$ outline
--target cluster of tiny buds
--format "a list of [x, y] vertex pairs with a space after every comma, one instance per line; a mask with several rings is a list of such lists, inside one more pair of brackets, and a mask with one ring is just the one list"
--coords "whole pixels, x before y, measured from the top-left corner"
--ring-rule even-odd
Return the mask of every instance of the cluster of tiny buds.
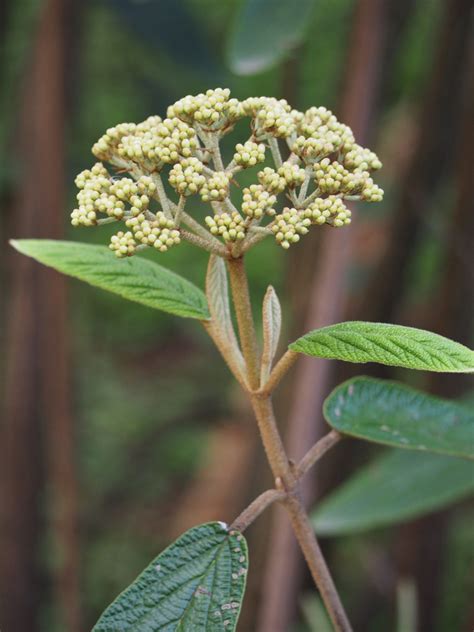
[[292, 135], [296, 129], [296, 121], [298, 117], [298, 113], [290, 107], [286, 100], [279, 100], [269, 97], [251, 97], [242, 102], [243, 110], [246, 115], [253, 117], [254, 132], [257, 137], [264, 137], [269, 134], [277, 138], [286, 138]]
[[266, 190], [263, 185], [252, 184], [251, 186], [243, 189], [242, 207], [242, 211], [247, 217], [258, 220], [262, 218], [265, 214], [271, 216], [275, 215], [274, 205], [276, 204], [277, 197]]
[[203, 93], [193, 96], [188, 95], [169, 107], [167, 113], [169, 117], [176, 117], [191, 125], [196, 124], [209, 131], [221, 130], [232, 125], [237, 120], [243, 116], [243, 111], [242, 104], [236, 99], [230, 99], [230, 89], [216, 88], [218, 89], [211, 89]]
[[277, 173], [284, 178], [286, 185], [290, 188], [294, 188], [302, 185], [305, 180], [305, 170], [297, 165], [298, 164], [291, 163], [287, 161], [279, 168]]
[[[115, 220], [124, 222], [127, 230], [116, 232], [109, 246], [119, 257], [130, 256], [139, 248], [151, 246], [163, 253], [183, 237], [206, 247], [206, 236], [185, 207], [189, 196], [196, 195], [213, 208], [214, 214], [205, 218], [205, 225], [211, 234], [207, 236], [207, 248], [213, 253], [218, 247], [211, 235], [221, 237], [224, 242], [240, 242], [251, 236], [248, 247], [272, 232], [278, 243], [285, 248], [298, 241], [312, 225], [346, 226], [350, 221], [350, 212], [344, 204], [344, 199], [378, 202], [382, 199], [384, 191], [373, 182], [371, 174], [383, 166], [375, 153], [357, 144], [350, 128], [339, 121], [331, 111], [323, 107], [312, 107], [304, 112], [295, 111], [285, 100], [271, 97], [251, 97], [241, 101], [231, 97], [229, 89], [215, 88], [199, 94], [185, 96], [167, 109], [167, 119], [152, 115], [140, 123], [122, 123], [108, 129], [92, 148], [97, 159], [111, 163], [118, 170], [119, 176], [111, 176], [101, 161], [76, 177], [78, 205], [70, 215], [73, 226], [90, 226]], [[243, 117], [250, 117], [250, 139], [236, 144], [231, 161], [225, 166], [219, 148], [219, 141]], [[243, 189], [240, 207], [236, 209], [231, 198], [231, 187], [240, 171], [263, 163], [254, 182]], [[277, 214], [278, 198], [283, 193], [293, 206]], [[181, 223], [197, 234], [201, 240], [193, 240], [189, 232], [178, 230]], [[179, 197], [179, 205], [167, 198], [172, 188]], [[159, 210], [152, 212], [151, 204], [159, 204]], [[269, 154], [273, 160], [273, 166], [267, 166]], [[245, 252], [247, 241], [237, 250]]]
[[308, 208], [302, 211], [303, 217], [310, 220], [312, 224], [321, 225], [326, 223], [335, 227], [341, 227], [351, 222], [351, 211], [346, 207], [341, 199], [335, 196], [330, 196], [327, 198], [319, 198], [310, 204]]
[[296, 243], [300, 240], [300, 236], [307, 234], [308, 230], [311, 225], [319, 225], [326, 224], [336, 227], [341, 227], [350, 223], [351, 214], [350, 210], [346, 207], [341, 199], [335, 196], [330, 196], [327, 198], [318, 198], [305, 209], [285, 208], [281, 214], [277, 215], [272, 226], [272, 230], [278, 243], [287, 250], [291, 244]]
[[151, 196], [157, 187], [149, 176], [142, 176], [137, 181], [127, 178], [112, 179], [102, 163], [97, 163], [92, 169], [81, 172], [76, 179], [76, 185], [80, 189], [77, 196], [78, 207], [71, 212], [71, 223], [75, 226], [87, 226], [96, 225], [98, 218], [98, 213], [102, 213], [111, 218], [119, 220], [124, 217], [126, 210], [126, 202], [130, 205], [132, 213], [148, 206]]
[[287, 184], [285, 177], [270, 167], [266, 167], [258, 173], [258, 178], [261, 185], [270, 193], [277, 194], [282, 192], [286, 188]]
[[221, 171], [215, 173], [205, 181], [200, 190], [201, 199], [205, 202], [222, 201], [227, 197], [229, 192], [230, 178], [226, 172]]
[[248, 141], [243, 144], [236, 144], [236, 151], [233, 158], [236, 164], [245, 168], [253, 166], [259, 163], [264, 162], [265, 158], [265, 145], [262, 143], [257, 143], [252, 141]]
[[152, 246], [161, 252], [165, 252], [172, 246], [180, 243], [180, 234], [173, 220], [167, 218], [162, 211], [158, 211], [156, 215], [150, 214], [148, 217], [144, 212], [139, 214], [126, 220], [126, 226], [132, 230], [135, 240], [140, 243], [147, 246]]
[[273, 225], [272, 230], [275, 236], [276, 241], [285, 249], [289, 248], [291, 244], [297, 243], [300, 239], [300, 235], [306, 235], [311, 224], [311, 220], [305, 217], [302, 212], [294, 208], [285, 208], [282, 213], [277, 216]]
[[169, 181], [172, 187], [181, 195], [188, 196], [200, 192], [206, 183], [206, 178], [202, 174], [204, 167], [203, 163], [198, 158], [193, 157], [184, 159], [174, 165], [169, 174]]
[[215, 217], [207, 216], [205, 220], [212, 235], [221, 236], [225, 242], [234, 242], [244, 240], [246, 233], [246, 226], [244, 218], [237, 212], [230, 213], [223, 213], [213, 216]]

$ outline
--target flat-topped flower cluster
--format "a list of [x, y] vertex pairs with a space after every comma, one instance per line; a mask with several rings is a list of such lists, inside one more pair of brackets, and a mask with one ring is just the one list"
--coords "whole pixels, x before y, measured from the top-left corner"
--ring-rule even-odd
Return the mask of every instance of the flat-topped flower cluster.
[[[116, 221], [125, 225], [111, 240], [110, 247], [118, 257], [133, 255], [137, 249], [149, 246], [163, 252], [183, 239], [223, 256], [237, 257], [267, 236], [272, 235], [284, 249], [295, 243], [314, 225], [344, 226], [350, 223], [351, 213], [344, 200], [381, 201], [384, 192], [373, 182], [371, 174], [382, 166], [375, 153], [357, 144], [350, 128], [337, 120], [332, 112], [323, 107], [313, 107], [304, 112], [292, 109], [286, 101], [268, 97], [253, 97], [240, 101], [231, 97], [228, 89], [217, 88], [195, 96], [186, 96], [168, 108], [167, 118], [152, 116], [140, 123], [123, 123], [108, 129], [91, 150], [100, 161], [76, 178], [78, 206], [70, 215], [74, 226], [89, 226]], [[219, 142], [242, 118], [249, 118], [250, 127], [249, 138], [237, 143], [231, 161], [225, 166]], [[186, 206], [192, 195], [211, 210], [202, 224], [190, 214]], [[239, 171], [256, 168], [255, 183], [240, 190], [238, 184]], [[115, 171], [115, 176], [103, 165], [110, 162]]]

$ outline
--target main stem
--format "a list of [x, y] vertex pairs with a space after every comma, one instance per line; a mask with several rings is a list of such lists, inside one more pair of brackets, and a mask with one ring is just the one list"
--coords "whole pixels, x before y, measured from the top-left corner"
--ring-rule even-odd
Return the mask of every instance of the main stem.
[[289, 461], [275, 420], [270, 392], [259, 393], [259, 355], [249, 293], [247, 278], [242, 257], [228, 260], [229, 277], [243, 355], [246, 363], [250, 399], [254, 411], [265, 450], [277, 487], [285, 492], [282, 502], [288, 513], [300, 547], [335, 628], [339, 632], [351, 632], [351, 627], [327, 566], [320, 549], [307, 513], [300, 497], [298, 479]]

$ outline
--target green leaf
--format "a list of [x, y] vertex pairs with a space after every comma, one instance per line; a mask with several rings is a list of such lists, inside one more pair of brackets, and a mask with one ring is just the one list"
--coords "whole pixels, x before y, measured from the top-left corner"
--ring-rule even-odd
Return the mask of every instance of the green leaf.
[[75, 277], [88, 283], [144, 305], [180, 316], [201, 319], [208, 319], [209, 315], [206, 298], [203, 292], [189, 281], [153, 262], [138, 256], [122, 259], [116, 258], [107, 247], [74, 242], [45, 240], [13, 240], [9, 243], [20, 252], [65, 274]]
[[197, 632], [233, 632], [236, 628], [245, 589], [248, 560], [247, 546], [244, 537], [237, 531], [228, 531], [223, 523], [213, 522], [192, 528], [161, 553], [125, 591], [108, 607], [94, 627], [92, 632], [151, 632], [155, 630]]
[[247, 0], [237, 16], [230, 34], [227, 54], [231, 70], [238, 75], [252, 75], [266, 70], [275, 65], [301, 42], [307, 29], [314, 4], [314, 0], [298, 0], [297, 5], [288, 0]]
[[262, 310], [263, 334], [263, 345], [261, 365], [261, 383], [263, 384], [269, 377], [274, 357], [277, 350], [281, 331], [282, 318], [280, 302], [276, 293], [273, 287], [269, 286], [264, 298]]
[[474, 407], [456, 401], [446, 400], [430, 395], [396, 382], [364, 377], [358, 377], [345, 382], [334, 389], [325, 401], [323, 409], [324, 415], [329, 424], [340, 432], [373, 442], [404, 448], [434, 452], [474, 459]]
[[367, 322], [353, 321], [340, 323], [315, 330], [305, 335], [290, 345], [290, 349], [312, 356], [342, 360], [357, 363], [375, 362], [391, 366], [397, 366], [414, 369], [442, 372], [474, 372], [474, 351], [458, 343], [431, 332], [405, 326]]
[[468, 496], [474, 492], [474, 464], [469, 461], [428, 453], [422, 454], [408, 451], [390, 450], [370, 464], [359, 469], [351, 479], [343, 484], [322, 501], [312, 516], [312, 521], [318, 534], [332, 536], [367, 530], [412, 519], [434, 511]]

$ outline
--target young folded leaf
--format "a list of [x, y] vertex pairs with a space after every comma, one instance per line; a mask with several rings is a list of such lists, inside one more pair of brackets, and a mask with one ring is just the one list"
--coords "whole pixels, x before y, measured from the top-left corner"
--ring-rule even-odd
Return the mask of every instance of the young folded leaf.
[[307, 355], [358, 363], [374, 362], [391, 366], [397, 366], [414, 369], [441, 372], [474, 372], [474, 352], [461, 344], [431, 332], [409, 327], [388, 324], [356, 321], [349, 321], [325, 327], [308, 333], [290, 345], [290, 349]]
[[334, 389], [325, 401], [323, 409], [324, 415], [329, 424], [339, 432], [370, 441], [408, 449], [421, 450], [474, 459], [474, 411], [472, 407], [459, 402], [441, 399], [396, 382], [364, 377], [358, 377], [345, 382]]
[[223, 259], [215, 255], [211, 255], [209, 261], [206, 279], [206, 294], [212, 321], [211, 325], [214, 333], [220, 346], [227, 349], [230, 353], [237, 370], [243, 373], [245, 365], [236, 336], [232, 320], [226, 267]]
[[264, 384], [269, 377], [274, 357], [277, 349], [281, 331], [282, 316], [280, 303], [277, 295], [273, 287], [269, 286], [265, 295], [263, 303], [262, 315], [263, 327], [263, 348], [261, 364], [261, 384]]
[[213, 522], [194, 527], [185, 533], [157, 557], [129, 587], [108, 607], [94, 627], [92, 632], [148, 632], [155, 630], [185, 630], [192, 632], [233, 632], [236, 628], [245, 589], [248, 564], [247, 544], [243, 536], [237, 531], [228, 531], [223, 523]]
[[472, 462], [436, 454], [421, 454], [409, 451], [389, 450], [373, 462], [361, 468], [347, 481], [328, 496], [324, 498], [312, 515], [312, 521], [317, 533], [326, 536], [347, 534], [393, 524], [424, 515], [466, 497], [474, 493], [474, 466]]
[[205, 294], [192, 283], [173, 272], [151, 261], [138, 257], [117, 259], [107, 247], [74, 242], [47, 240], [12, 240], [10, 244], [20, 252], [65, 274], [75, 277], [92, 285], [119, 295], [129, 300], [179, 316], [204, 320], [210, 318]]

